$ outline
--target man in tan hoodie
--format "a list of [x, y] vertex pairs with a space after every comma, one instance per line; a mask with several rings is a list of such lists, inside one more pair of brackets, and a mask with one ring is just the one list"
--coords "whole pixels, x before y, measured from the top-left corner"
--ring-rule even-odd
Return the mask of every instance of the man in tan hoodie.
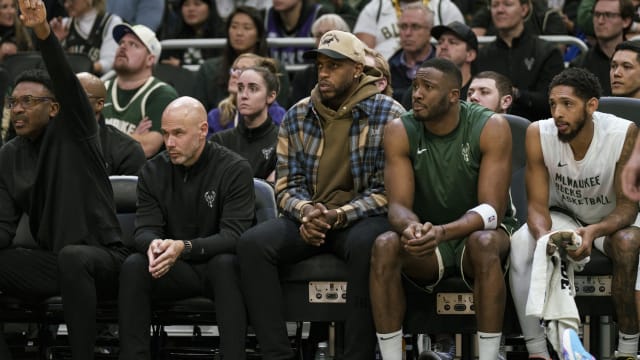
[[345, 260], [349, 269], [347, 303], [350, 308], [346, 322], [344, 359], [374, 359], [375, 341], [368, 286], [371, 244], [377, 235], [389, 229], [386, 216], [387, 204], [383, 180], [384, 158], [382, 140], [385, 124], [405, 112], [401, 105], [388, 96], [380, 94], [375, 84], [381, 74], [369, 75], [370, 68], [365, 68], [364, 44], [350, 33], [334, 30], [323, 34], [317, 49], [305, 53], [305, 57], [317, 60], [318, 83], [309, 97], [301, 100], [286, 113], [280, 128], [277, 149], [277, 172], [276, 189], [278, 206], [284, 216], [258, 225], [242, 235], [237, 249], [240, 262], [243, 289], [246, 297], [248, 311], [265, 359], [289, 359], [295, 357], [288, 340], [283, 311], [283, 300], [279, 285], [278, 264], [294, 263], [317, 254], [330, 252]]

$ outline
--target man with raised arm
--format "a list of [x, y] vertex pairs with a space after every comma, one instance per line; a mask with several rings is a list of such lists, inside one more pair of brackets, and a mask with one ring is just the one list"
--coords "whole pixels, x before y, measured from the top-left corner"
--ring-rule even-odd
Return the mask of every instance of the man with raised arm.
[[[51, 79], [45, 71], [29, 70], [20, 75], [7, 102], [17, 136], [0, 149], [0, 164], [3, 170], [0, 181], [0, 292], [21, 297], [41, 298], [61, 293], [63, 299], [64, 319], [69, 331], [69, 339], [73, 360], [93, 359], [96, 330], [96, 305], [98, 296], [115, 297], [120, 267], [128, 252], [121, 240], [121, 232], [116, 216], [112, 189], [107, 174], [98, 134], [98, 124], [84, 90], [71, 68], [61, 47], [46, 20], [46, 12], [42, 0], [20, 0], [21, 21], [33, 30]], [[22, 213], [29, 215], [29, 227], [38, 246], [34, 250], [10, 246]]]

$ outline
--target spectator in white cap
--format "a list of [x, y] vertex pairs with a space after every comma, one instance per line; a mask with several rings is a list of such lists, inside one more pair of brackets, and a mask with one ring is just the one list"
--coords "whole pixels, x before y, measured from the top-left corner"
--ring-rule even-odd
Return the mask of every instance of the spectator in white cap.
[[103, 113], [107, 123], [130, 135], [141, 144], [147, 158], [151, 157], [161, 150], [163, 139], [160, 131], [161, 115], [167, 105], [178, 96], [176, 91], [169, 85], [153, 77], [152, 72], [153, 67], [160, 57], [161, 45], [154, 32], [144, 25], [136, 25], [120, 24], [113, 29], [113, 37], [119, 45], [114, 61], [113, 68], [117, 75], [115, 79], [106, 83], [107, 89], [107, 98], [105, 102]]
[[382, 136], [385, 124], [404, 113], [404, 108], [390, 97], [380, 94], [376, 84], [381, 74], [375, 69], [376, 76], [369, 75], [365, 62], [364, 44], [351, 33], [333, 30], [323, 34], [316, 50], [305, 52], [304, 57], [316, 59], [318, 74], [318, 83], [307, 98], [301, 100], [287, 112], [280, 126], [277, 148], [277, 177], [275, 187], [279, 209], [284, 216], [260, 224], [250, 229], [241, 236], [237, 249], [241, 272], [241, 281], [250, 318], [265, 359], [295, 359], [294, 352], [291, 348], [282, 311], [284, 305], [279, 283], [278, 268], [279, 264], [294, 263], [321, 253], [333, 253], [346, 261], [348, 269], [348, 293], [346, 301], [349, 309], [345, 324], [344, 359], [369, 360], [374, 358], [375, 336], [369, 296], [369, 269], [371, 244], [378, 234], [389, 229], [386, 213], [387, 200], [384, 192]]

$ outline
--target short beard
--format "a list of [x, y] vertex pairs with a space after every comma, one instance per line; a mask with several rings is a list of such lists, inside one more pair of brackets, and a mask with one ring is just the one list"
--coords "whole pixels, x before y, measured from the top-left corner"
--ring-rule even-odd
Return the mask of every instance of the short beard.
[[444, 95], [438, 102], [435, 106], [431, 106], [429, 114], [425, 117], [420, 117], [413, 115], [417, 120], [421, 122], [428, 122], [438, 118], [445, 114], [449, 111], [450, 107], [448, 103], [448, 96]]
[[568, 143], [570, 142], [577, 137], [577, 135], [581, 132], [585, 125], [588, 114], [585, 107], [583, 111], [583, 120], [580, 122], [575, 130], [570, 132], [567, 134], [562, 134], [558, 131], [558, 137], [561, 142]]
[[137, 72], [133, 70], [128, 66], [130, 64], [126, 63], [121, 65], [116, 65], [114, 62], [113, 70], [119, 75], [129, 75], [134, 74]]

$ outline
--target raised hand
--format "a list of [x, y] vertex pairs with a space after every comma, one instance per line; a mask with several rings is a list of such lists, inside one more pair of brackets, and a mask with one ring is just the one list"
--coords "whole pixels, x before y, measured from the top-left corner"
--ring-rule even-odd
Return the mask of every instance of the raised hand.
[[46, 15], [46, 10], [44, 4], [42, 0], [19, 0], [20, 15], [20, 19], [26, 27], [34, 28], [39, 25], [47, 24]]
[[55, 17], [57, 18], [53, 18], [50, 22], [50, 25], [52, 30], [58, 39], [58, 40], [62, 41], [63, 40], [68, 36], [69, 32], [69, 26], [65, 26], [62, 17]]

